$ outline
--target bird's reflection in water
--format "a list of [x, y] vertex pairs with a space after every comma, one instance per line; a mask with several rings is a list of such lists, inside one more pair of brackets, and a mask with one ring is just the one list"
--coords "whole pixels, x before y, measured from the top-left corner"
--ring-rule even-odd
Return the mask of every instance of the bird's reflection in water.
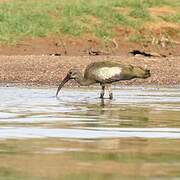
[[100, 101], [100, 106], [103, 107], [111, 105], [112, 100], [108, 98], [107, 99], [103, 98], [101, 98]]
[[105, 106], [105, 103], [103, 97], [100, 102], [100, 106], [103, 107]]

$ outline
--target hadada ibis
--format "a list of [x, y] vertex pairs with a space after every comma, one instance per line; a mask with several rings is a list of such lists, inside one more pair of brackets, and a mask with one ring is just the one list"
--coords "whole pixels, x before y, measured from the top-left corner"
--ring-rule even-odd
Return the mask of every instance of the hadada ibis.
[[101, 85], [102, 89], [100, 96], [100, 98], [104, 98], [105, 91], [105, 87], [107, 87], [109, 94], [109, 99], [113, 99], [113, 95], [111, 89], [111, 84], [118, 81], [125, 80], [130, 80], [136, 78], [143, 78], [143, 79], [147, 78], [151, 76], [150, 71], [150, 70], [137, 66], [120, 64], [116, 62], [104, 61], [100, 61], [102, 62], [95, 62], [88, 65], [85, 70], [84, 75], [77, 69], [70, 69], [69, 71], [58, 87], [56, 95], [57, 96], [59, 92], [66, 82], [70, 80], [70, 79], [74, 79], [79, 85], [84, 86], [88, 86], [93, 84], [98, 83]]

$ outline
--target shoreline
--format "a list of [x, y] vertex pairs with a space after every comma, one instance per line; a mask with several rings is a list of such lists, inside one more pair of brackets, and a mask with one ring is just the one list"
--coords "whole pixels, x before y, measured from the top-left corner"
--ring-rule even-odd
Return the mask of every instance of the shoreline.
[[[26, 86], [52, 86], [56, 87], [60, 82], [66, 74], [69, 69], [73, 67], [76, 67], [82, 71], [84, 71], [85, 68], [89, 63], [97, 61], [113, 61], [126, 64], [130, 64], [144, 67], [146, 66], [151, 72], [151, 77], [146, 79], [136, 79], [128, 81], [121, 81], [114, 84], [121, 86], [133, 85], [154, 86], [180, 86], [180, 56], [176, 57], [174, 56], [162, 58], [157, 57], [155, 58], [136, 56], [88, 56], [59, 56], [27, 55], [23, 56], [21, 55], [19, 56], [0, 56], [0, 85], [13, 85], [17, 86], [21, 85]], [[66, 87], [79, 86], [73, 81], [71, 81], [66, 84]]]
[[[153, 89], [170, 88], [180, 88], [180, 84], [172, 85], [163, 85], [145, 84], [127, 84], [127, 85], [120, 83], [113, 83], [112, 86], [113, 89], [120, 89], [120, 88], [124, 89], [129, 88], [127, 89], [134, 88], [148, 88]], [[7, 83], [9, 84], [4, 83], [0, 83], [0, 87], [15, 88], [30, 88], [50, 89], [56, 89], [58, 88], [58, 84], [56, 85], [47, 85], [33, 84], [15, 83]], [[62, 88], [64, 89], [83, 89], [97, 89], [101, 90], [101, 88], [99, 84], [98, 83], [93, 85], [87, 86], [80, 86], [76, 83], [69, 83]]]

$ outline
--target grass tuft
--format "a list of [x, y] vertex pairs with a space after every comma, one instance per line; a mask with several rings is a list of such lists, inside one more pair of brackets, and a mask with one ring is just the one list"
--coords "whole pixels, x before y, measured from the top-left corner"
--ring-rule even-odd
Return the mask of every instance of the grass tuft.
[[[89, 1], [85, 0], [45, 0], [41, 1], [31, 0], [32, 1], [24, 0], [17, 0], [15, 1], [8, 1], [0, 3], [0, 42], [11, 43], [16, 43], [18, 40], [29, 37], [44, 37], [54, 33], [63, 33], [75, 36], [79, 36], [86, 32], [91, 33], [103, 39], [111, 38], [114, 34], [113, 29], [117, 27], [122, 27], [132, 29], [138, 31], [144, 26], [145, 22], [153, 20], [152, 19], [147, 8], [154, 7], [168, 6], [177, 10], [177, 5], [179, 4], [179, 0], [158, 0], [154, 1], [150, 0], [113, 0], [109, 1], [99, 0], [93, 0]], [[165, 21], [174, 22], [179, 23], [179, 14], [171, 16], [162, 16], [161, 19]], [[128, 13], [124, 13], [114, 9], [117, 8], [126, 8]], [[98, 19], [98, 23], [94, 22], [90, 17], [94, 17], [94, 19]]]
[[162, 19], [168, 22], [171, 22], [180, 24], [180, 13], [178, 13], [174, 15], [167, 15], [161, 16]]
[[151, 17], [148, 11], [145, 7], [141, 6], [139, 6], [137, 7], [132, 9], [130, 13], [128, 14], [132, 17], [142, 19], [144, 21], [150, 20], [151, 18]]

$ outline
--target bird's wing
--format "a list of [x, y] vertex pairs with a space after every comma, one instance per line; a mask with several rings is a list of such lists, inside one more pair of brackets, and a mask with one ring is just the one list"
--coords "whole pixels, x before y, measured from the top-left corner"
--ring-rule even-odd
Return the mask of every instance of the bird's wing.
[[122, 70], [120, 67], [102, 67], [97, 69], [96, 70], [96, 76], [97, 80], [102, 81], [106, 81], [111, 82], [112, 80], [112, 82], [120, 79], [120, 77]]

